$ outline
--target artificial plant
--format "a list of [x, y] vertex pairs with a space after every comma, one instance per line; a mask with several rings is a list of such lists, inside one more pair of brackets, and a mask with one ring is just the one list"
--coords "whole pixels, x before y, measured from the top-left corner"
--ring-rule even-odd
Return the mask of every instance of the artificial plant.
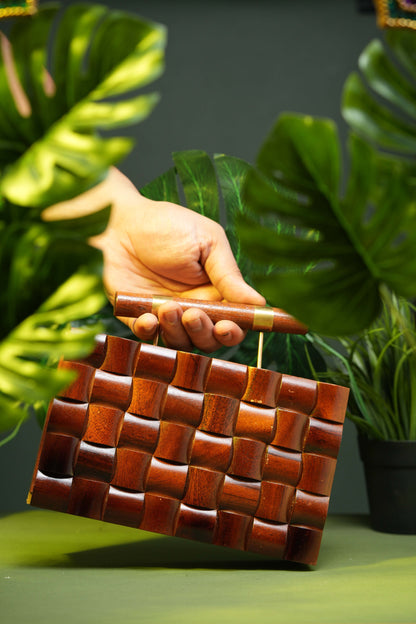
[[[83, 357], [91, 349], [98, 327], [86, 320], [103, 306], [105, 300], [100, 273], [101, 257], [99, 252], [88, 245], [88, 238], [102, 231], [106, 225], [110, 208], [104, 206], [96, 213], [73, 219], [46, 222], [42, 217], [43, 210], [51, 205], [74, 197], [103, 180], [110, 166], [120, 161], [132, 149], [132, 140], [124, 136], [114, 136], [114, 130], [145, 118], [157, 102], [157, 94], [135, 92], [160, 76], [163, 66], [165, 31], [163, 27], [121, 11], [112, 11], [101, 5], [75, 4], [62, 13], [56, 3], [43, 7], [35, 16], [19, 18], [6, 36], [1, 33], [0, 86], [0, 271], [1, 279], [0, 304], [2, 311], [0, 323], [0, 432], [15, 431], [34, 409], [41, 407], [70, 380], [67, 373], [48, 365], [60, 357]], [[74, 332], [69, 325], [76, 321], [78, 326]]]
[[392, 305], [388, 307], [384, 303], [382, 313], [370, 327], [354, 337], [344, 337], [339, 340], [343, 349], [315, 335], [313, 339], [315, 345], [319, 345], [332, 363], [328, 371], [318, 373], [319, 378], [325, 378], [350, 387], [351, 391], [348, 414], [362, 435], [375, 439], [386, 440], [416, 440], [416, 314], [416, 307], [404, 299], [397, 299], [393, 296]]
[[[257, 167], [247, 174], [245, 197], [252, 214], [241, 219], [240, 232], [244, 249], [261, 264], [267, 265], [272, 257], [276, 265], [271, 272], [258, 271], [253, 282], [273, 304], [286, 308], [316, 332], [325, 336], [343, 336], [358, 335], [358, 341], [343, 342], [352, 360], [342, 360], [357, 404], [361, 397], [355, 393], [356, 381], [350, 374], [352, 361], [365, 368], [363, 360], [358, 364], [360, 339], [367, 347], [367, 365], [376, 369], [383, 368], [384, 382], [392, 381], [387, 392], [398, 394], [397, 383], [404, 389], [407, 383], [402, 371], [407, 370], [413, 380], [416, 367], [416, 333], [414, 312], [409, 301], [416, 296], [416, 235], [415, 170], [416, 64], [416, 41], [414, 32], [393, 31], [388, 33], [385, 44], [373, 41], [360, 58], [361, 74], [355, 73], [346, 81], [343, 104], [343, 113], [351, 128], [348, 139], [349, 171], [346, 182], [342, 176], [341, 148], [336, 127], [332, 121], [297, 115], [282, 115], [261, 147], [257, 160]], [[416, 387], [402, 403], [409, 406], [403, 427], [378, 429], [362, 409], [356, 422], [367, 435], [392, 439], [416, 438]], [[278, 231], [272, 225], [276, 218], [297, 229]], [[390, 367], [400, 362], [400, 373]], [[386, 343], [380, 347], [383, 335]]]

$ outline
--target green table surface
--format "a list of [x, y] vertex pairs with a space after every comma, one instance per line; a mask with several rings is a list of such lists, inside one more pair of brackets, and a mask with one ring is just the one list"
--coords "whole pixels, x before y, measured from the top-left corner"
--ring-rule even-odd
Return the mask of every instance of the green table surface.
[[54, 512], [30, 510], [0, 517], [0, 621], [9, 624], [90, 623], [108, 624], [151, 623], [187, 624], [222, 624], [231, 622], [241, 624], [292, 624], [401, 623], [412, 624], [416, 623], [416, 536], [402, 536], [376, 532], [370, 529], [365, 516], [329, 516], [325, 527], [318, 565], [314, 567], [303, 566], [191, 541], [168, 537]]

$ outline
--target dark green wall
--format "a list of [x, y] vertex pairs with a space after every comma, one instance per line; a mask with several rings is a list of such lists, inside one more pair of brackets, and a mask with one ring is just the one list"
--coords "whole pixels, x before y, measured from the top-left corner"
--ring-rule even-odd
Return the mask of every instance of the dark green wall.
[[[374, 14], [359, 13], [355, 0], [196, 0], [151, 0], [145, 1], [109, 0], [103, 4], [141, 14], [166, 25], [169, 33], [166, 70], [157, 87], [163, 98], [150, 118], [133, 130], [138, 145], [121, 167], [137, 186], [143, 185], [171, 166], [170, 152], [185, 149], [203, 149], [211, 153], [222, 152], [252, 161], [262, 140], [280, 112], [289, 111], [329, 117], [339, 123], [341, 136], [345, 138], [345, 127], [338, 112], [344, 79], [355, 67], [360, 50], [378, 33]], [[0, 496], [0, 511], [23, 509], [36, 452], [40, 432], [34, 422], [25, 425], [17, 438], [0, 452], [1, 485]], [[331, 501], [331, 511], [346, 513], [366, 512], [367, 507], [362, 474], [357, 450], [354, 426], [346, 424]]]

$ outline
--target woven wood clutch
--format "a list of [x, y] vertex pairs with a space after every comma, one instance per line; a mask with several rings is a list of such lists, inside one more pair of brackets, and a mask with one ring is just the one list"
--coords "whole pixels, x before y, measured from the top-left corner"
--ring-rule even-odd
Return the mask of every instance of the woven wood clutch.
[[[28, 499], [32, 505], [169, 535], [250, 551], [297, 562], [315, 564], [318, 556], [341, 439], [348, 395], [347, 388], [291, 376], [267, 370], [110, 336], [99, 336], [93, 355], [83, 362], [62, 362], [59, 366], [77, 371], [78, 379], [50, 404]], [[301, 330], [295, 323], [287, 331]]]

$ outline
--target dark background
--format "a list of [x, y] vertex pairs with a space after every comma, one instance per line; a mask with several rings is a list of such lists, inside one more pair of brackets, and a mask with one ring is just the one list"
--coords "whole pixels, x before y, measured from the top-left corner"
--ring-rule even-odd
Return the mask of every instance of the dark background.
[[[369, 2], [349, 0], [201, 0], [109, 0], [101, 4], [139, 14], [166, 25], [169, 31], [165, 74], [154, 85], [163, 97], [151, 117], [131, 131], [136, 139], [136, 148], [120, 167], [138, 187], [142, 186], [171, 166], [171, 152], [186, 149], [202, 149], [210, 153], [226, 153], [252, 162], [260, 145], [274, 121], [281, 112], [290, 111], [331, 118], [339, 124], [341, 141], [345, 141], [346, 129], [339, 112], [343, 84], [349, 72], [355, 69], [360, 52], [373, 37], [382, 37]], [[0, 450], [0, 511], [6, 512], [24, 509], [41, 431], [34, 421], [24, 424], [16, 439]], [[334, 513], [362, 513], [368, 511], [363, 476], [357, 448], [355, 427], [348, 421], [345, 428], [329, 510]]]

